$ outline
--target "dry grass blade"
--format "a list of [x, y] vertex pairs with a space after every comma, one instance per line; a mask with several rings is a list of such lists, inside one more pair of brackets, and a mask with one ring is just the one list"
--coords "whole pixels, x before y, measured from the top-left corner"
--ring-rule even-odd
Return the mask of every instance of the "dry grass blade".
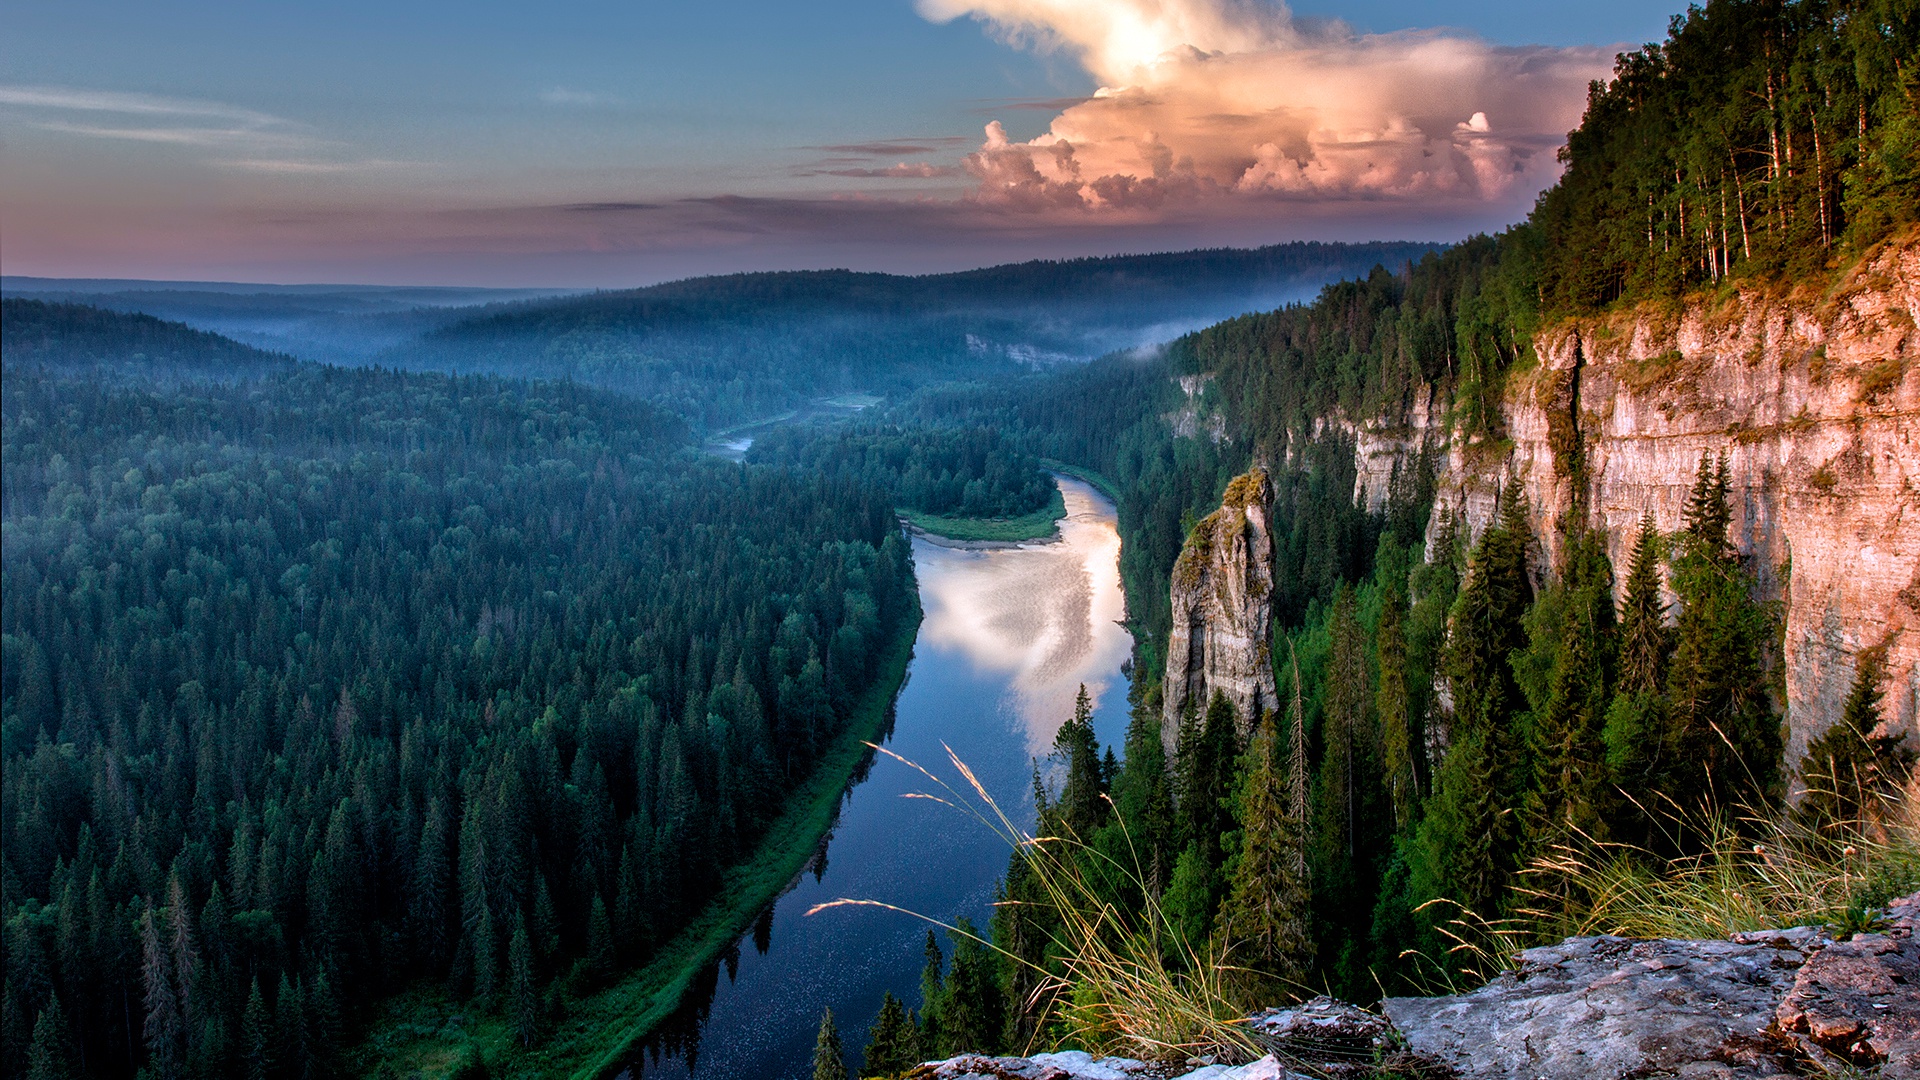
[[[1116, 1053], [1153, 1060], [1181, 1060], [1198, 1054], [1245, 1061], [1261, 1053], [1222, 983], [1233, 966], [1210, 946], [1203, 954], [1182, 938], [1152, 895], [1128, 834], [1129, 865], [1097, 851], [1075, 836], [1033, 836], [1012, 819], [971, 769], [950, 747], [942, 746], [963, 783], [952, 785], [918, 764], [882, 747], [874, 748], [928, 777], [946, 796], [918, 792], [912, 795], [964, 809], [1026, 859], [1043, 895], [1036, 903], [1059, 915], [1051, 952], [1060, 958], [1061, 971], [1048, 970], [985, 939], [906, 908], [878, 900], [843, 898], [815, 905], [809, 915], [841, 907], [873, 907], [899, 912], [981, 942], [1010, 963], [1026, 967], [1038, 977], [1030, 1002], [1044, 1007], [1050, 1022], [1040, 1026], [1058, 1044], [1101, 1054]], [[1096, 873], [1122, 881], [1145, 900], [1140, 911], [1124, 911], [1109, 903]]]

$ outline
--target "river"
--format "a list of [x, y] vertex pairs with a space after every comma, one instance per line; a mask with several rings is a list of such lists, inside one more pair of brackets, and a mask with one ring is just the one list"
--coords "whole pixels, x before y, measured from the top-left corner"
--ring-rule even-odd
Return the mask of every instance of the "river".
[[[815, 905], [842, 898], [881, 900], [946, 922], [965, 915], [984, 928], [1010, 852], [1004, 842], [961, 810], [910, 795], [937, 789], [915, 770], [881, 754], [850, 788], [834, 828], [812, 865], [737, 944], [737, 955], [694, 988], [675, 1020], [661, 1030], [636, 1070], [649, 1078], [806, 1080], [821, 1012], [833, 1008], [852, 1072], [886, 990], [917, 1009], [926, 924], [906, 914], [853, 905], [807, 914]], [[1083, 683], [1094, 703], [1094, 725], [1102, 745], [1121, 746], [1127, 719], [1127, 680], [1121, 669], [1131, 650], [1118, 569], [1119, 542], [1113, 504], [1083, 481], [1059, 477], [1067, 513], [1055, 542], [989, 550], [958, 550], [915, 537], [912, 548], [924, 614], [886, 748], [965, 790], [947, 756], [947, 746], [971, 768], [995, 799], [1025, 826], [1032, 823], [1031, 777], [1035, 758], [1046, 756]]]

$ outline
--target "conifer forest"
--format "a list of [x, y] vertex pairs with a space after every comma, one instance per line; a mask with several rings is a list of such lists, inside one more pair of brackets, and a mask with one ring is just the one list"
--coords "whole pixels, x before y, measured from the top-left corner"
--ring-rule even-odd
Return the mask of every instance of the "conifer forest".
[[[1553, 397], [1541, 342], [1649, 313], [1827, 288], [1920, 228], [1920, 13], [1912, 0], [1710, 0], [1674, 17], [1666, 41], [1621, 54], [1559, 153], [1563, 171], [1523, 222], [1445, 245], [1330, 245], [1191, 256], [1154, 282], [1338, 269], [1315, 296], [1086, 359], [982, 351], [976, 312], [1072, 307], [1075, 337], [1122, 307], [1171, 301], [1131, 262], [1038, 263], [951, 275], [747, 275], [474, 310], [356, 367], [298, 358], [148, 315], [11, 295], [4, 299], [0, 636], [0, 1073], [37, 1080], [304, 1080], [403, 1075], [372, 1060], [409, 1001], [460, 1011], [502, 1038], [444, 1076], [535, 1076], [575, 1010], [667, 965], [827, 777], [829, 806], [872, 765], [924, 613], [906, 513], [994, 521], [1061, 512], [1055, 474], [1086, 477], [1113, 501], [1130, 640], [1124, 737], [1102, 744], [1087, 689], [1033, 769], [1023, 828], [984, 918], [926, 932], [919, 985], [889, 988], [875, 1013], [815, 1012], [813, 1077], [895, 1077], [959, 1052], [1139, 1051], [1109, 974], [1151, 969], [1174, 996], [1238, 1014], [1324, 992], [1361, 1005], [1484, 982], [1511, 950], [1598, 928], [1608, 882], [1672, 879], [1789, 832], [1840, 851], [1912, 797], [1918, 740], [1891, 731], [1887, 641], [1853, 656], [1843, 705], [1797, 742], [1790, 726], [1784, 568], [1756, 558], [1733, 456], [1748, 431], [1688, 458], [1679, 520], [1602, 514], [1574, 368], [1572, 421], [1548, 418], [1556, 506], [1537, 506], [1513, 469], [1514, 405]], [[1176, 626], [1174, 565], [1235, 478], [1259, 470], [1271, 485], [1271, 616], [1257, 649], [1278, 694], [1248, 715], [1217, 692], [1168, 717], [1162, 680]], [[1920, 887], [1920, 852], [1897, 845], [1845, 885], [1840, 921]], [[1462, 462], [1492, 479], [1474, 513], [1439, 487]], [[1366, 474], [1361, 429], [1404, 438], [1392, 467]], [[858, 390], [882, 403], [781, 422], [814, 400]], [[737, 462], [702, 446], [768, 417]]]

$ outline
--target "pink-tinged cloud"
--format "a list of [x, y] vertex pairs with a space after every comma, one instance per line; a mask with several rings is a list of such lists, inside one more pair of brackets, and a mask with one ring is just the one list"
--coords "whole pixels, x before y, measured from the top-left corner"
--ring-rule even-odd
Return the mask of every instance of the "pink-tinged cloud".
[[919, 0], [922, 14], [940, 21], [971, 15], [1013, 44], [1069, 54], [1103, 84], [1093, 97], [1066, 106], [1037, 139], [1013, 141], [997, 121], [987, 125], [985, 143], [964, 162], [979, 184], [970, 199], [1019, 211], [1153, 217], [1173, 207], [1225, 200], [1267, 199], [1299, 203], [1390, 200], [1431, 205], [1528, 200], [1558, 174], [1555, 149], [1580, 118], [1588, 83], [1611, 72], [1608, 52], [1597, 48], [1502, 47], [1437, 31], [1357, 36], [1342, 25], [1304, 27], [1281, 5], [1242, 0]]

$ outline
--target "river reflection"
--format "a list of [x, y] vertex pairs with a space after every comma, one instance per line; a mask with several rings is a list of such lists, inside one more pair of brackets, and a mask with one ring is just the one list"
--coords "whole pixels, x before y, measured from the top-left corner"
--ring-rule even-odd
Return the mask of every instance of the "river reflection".
[[[965, 916], [984, 927], [1010, 852], [1001, 840], [961, 811], [908, 795], [928, 789], [926, 778], [891, 758], [879, 757], [850, 788], [832, 832], [809, 867], [725, 960], [696, 980], [676, 1017], [662, 1028], [630, 1072], [652, 1077], [803, 1079], [810, 1076], [813, 1043], [822, 1008], [833, 1008], [852, 1070], [886, 991], [916, 1007], [926, 924], [908, 916], [868, 907], [839, 907], [808, 917], [811, 906], [840, 898], [876, 899], [943, 921]], [[1060, 478], [1068, 515], [1058, 541], [997, 550], [958, 550], [914, 539], [913, 553], [925, 615], [906, 684], [896, 701], [888, 748], [961, 784], [947, 760], [949, 746], [1018, 822], [1032, 823], [1030, 780], [1034, 759], [1050, 751], [1054, 731], [1072, 713], [1075, 691], [1083, 681], [1095, 703], [1094, 726], [1101, 743], [1119, 747], [1126, 723], [1126, 683], [1121, 667], [1130, 652], [1118, 574], [1119, 543], [1112, 504], [1079, 480]]]
[[1025, 727], [1028, 753], [1038, 757], [1050, 752], [1057, 729], [1072, 713], [1077, 690], [1083, 683], [1097, 708], [1131, 649], [1131, 638], [1121, 624], [1126, 612], [1118, 566], [1120, 542], [1110, 504], [1083, 481], [1058, 477], [1067, 513], [1056, 542], [993, 550], [959, 550], [922, 543], [914, 548], [925, 616], [918, 639], [922, 644], [958, 651], [979, 670], [1007, 678], [1013, 708]]

